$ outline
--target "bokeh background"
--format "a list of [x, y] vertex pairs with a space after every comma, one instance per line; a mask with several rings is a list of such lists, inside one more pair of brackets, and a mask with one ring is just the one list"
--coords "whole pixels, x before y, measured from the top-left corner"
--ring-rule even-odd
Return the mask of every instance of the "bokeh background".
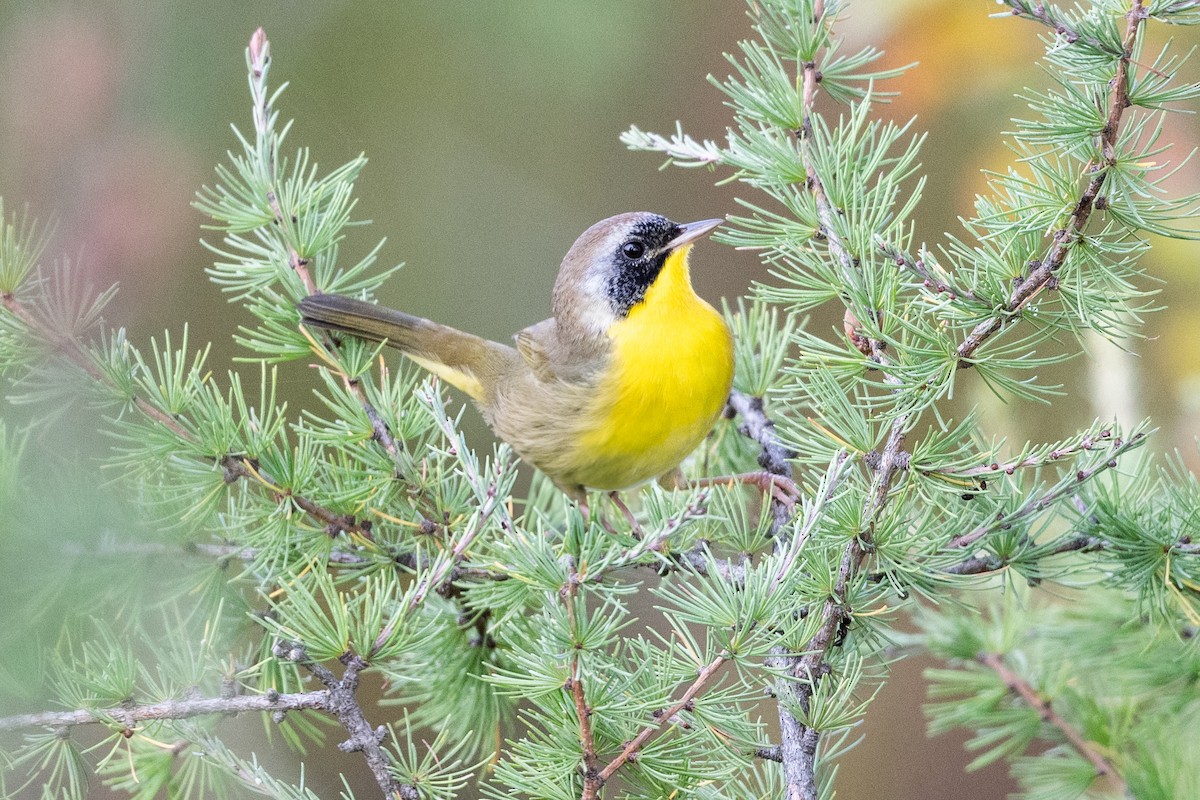
[[[230, 332], [249, 318], [205, 279], [204, 219], [189, 203], [235, 141], [228, 125], [250, 128], [243, 49], [253, 29], [264, 25], [273, 49], [272, 83], [292, 82], [280, 104], [284, 118], [296, 117], [290, 145], [308, 147], [325, 170], [363, 152], [371, 159], [358, 185], [357, 217], [374, 224], [353, 230], [342, 255], [353, 260], [386, 236], [382, 262], [408, 264], [381, 293], [388, 303], [497, 339], [548, 315], [551, 283], [562, 254], [589, 223], [618, 212], [645, 208], [685, 221], [733, 213], [740, 186], [713, 187], [715, 175], [705, 170], [659, 170], [657, 157], [626, 152], [616, 137], [630, 125], [669, 133], [678, 118], [692, 135], [720, 138], [729, 118], [706, 74], [727, 75], [724, 57], [749, 32], [742, 0], [523, 0], [515, 2], [296, 0], [285, 2], [146, 0], [0, 0], [0, 191], [10, 212], [25, 205], [40, 218], [57, 220], [47, 258], [71, 260], [94, 284], [122, 286], [106, 317], [140, 345], [188, 321], [193, 343], [212, 341], [211, 364], [222, 371], [239, 354]], [[918, 239], [936, 243], [985, 187], [980, 168], [1001, 168], [1010, 159], [1001, 134], [1024, 108], [1013, 92], [1048, 83], [1034, 62], [1042, 50], [1036, 25], [988, 15], [1002, 10], [989, 0], [858, 0], [841, 26], [851, 48], [871, 42], [887, 52], [883, 64], [920, 64], [892, 87], [904, 93], [878, 112], [930, 132], [923, 159], [929, 179], [917, 221]], [[1092, 359], [1078, 359], [1055, 371], [1069, 396], [1053, 406], [997, 402], [967, 379], [959, 404], [983, 404], [987, 427], [1014, 440], [1059, 438], [1101, 415], [1129, 422], [1151, 415], [1158, 427], [1151, 449], [1179, 453], [1196, 467], [1195, 435], [1200, 414], [1200, 350], [1193, 346], [1199, 283], [1196, 244], [1163, 241], [1145, 261], [1167, 308], [1149, 317], [1144, 338], [1118, 348], [1091, 341]], [[920, 658], [899, 663], [862, 729], [865, 739], [842, 763], [839, 796], [931, 800], [1003, 798], [1012, 788], [1002, 767], [966, 775], [960, 737], [925, 738]], [[80, 413], [32, 444], [47, 454], [30, 474], [54, 486], [59, 544], [91, 528], [125, 524], [96, 510], [83, 487], [96, 470], [93, 420]], [[739, 296], [761, 272], [755, 256], [704, 243], [694, 258], [694, 283], [710, 299]], [[359, 760], [338, 754], [308, 763], [308, 782], [321, 796], [336, 796], [339, 768], [357, 785], [371, 785]], [[1200, 136], [1194, 117], [1176, 115], [1164, 135], [1185, 155]], [[313, 376], [295, 364], [283, 370], [281, 384], [297, 406], [306, 403]], [[272, 752], [252, 724], [241, 747], [265, 755], [284, 776], [296, 770], [287, 752]], [[1174, 180], [1176, 193], [1200, 188], [1198, 169], [1189, 165]], [[818, 330], [841, 324], [833, 314], [812, 320]], [[62, 609], [61, 598], [47, 587], [50, 609]], [[160, 570], [151, 556], [131, 568]], [[488, 435], [479, 425], [472, 433], [483, 446]]]

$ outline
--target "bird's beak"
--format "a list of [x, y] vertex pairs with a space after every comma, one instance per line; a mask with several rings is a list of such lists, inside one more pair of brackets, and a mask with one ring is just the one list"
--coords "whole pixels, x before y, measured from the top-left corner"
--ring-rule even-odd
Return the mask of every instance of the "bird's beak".
[[668, 242], [665, 249], [669, 251], [691, 243], [708, 234], [724, 222], [724, 219], [709, 219], [680, 225], [678, 235]]

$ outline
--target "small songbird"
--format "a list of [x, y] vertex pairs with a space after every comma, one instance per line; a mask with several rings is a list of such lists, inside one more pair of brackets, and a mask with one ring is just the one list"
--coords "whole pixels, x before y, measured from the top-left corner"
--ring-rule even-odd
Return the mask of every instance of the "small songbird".
[[657, 478], [668, 487], [681, 483], [680, 463], [703, 440], [724, 408], [732, 384], [734, 362], [732, 334], [720, 314], [693, 291], [687, 259], [693, 243], [721, 224], [718, 219], [678, 224], [654, 213], [625, 213], [596, 223], [580, 236], [563, 259], [553, 291], [553, 317], [516, 333], [514, 348], [421, 318], [344, 296], [316, 294], [299, 302], [302, 323], [384, 342], [471, 397], [497, 436], [586, 508], [587, 489], [615, 492]]

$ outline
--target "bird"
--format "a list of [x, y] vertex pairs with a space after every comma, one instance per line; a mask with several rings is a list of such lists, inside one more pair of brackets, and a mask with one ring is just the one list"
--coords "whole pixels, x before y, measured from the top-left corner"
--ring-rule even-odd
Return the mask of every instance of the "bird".
[[[397, 310], [339, 294], [310, 294], [298, 303], [302, 324], [385, 343], [470, 397], [496, 435], [587, 511], [588, 490], [607, 492], [628, 519], [633, 519], [617, 493], [656, 479], [668, 489], [685, 485], [679, 465], [710, 432], [726, 405], [734, 377], [734, 342], [725, 319], [693, 290], [688, 258], [694, 244], [724, 222], [714, 218], [680, 225], [657, 213], [631, 212], [600, 220], [581, 234], [561, 262], [552, 293], [552, 317], [517, 332], [510, 346]], [[759, 472], [748, 480], [765, 487]]]

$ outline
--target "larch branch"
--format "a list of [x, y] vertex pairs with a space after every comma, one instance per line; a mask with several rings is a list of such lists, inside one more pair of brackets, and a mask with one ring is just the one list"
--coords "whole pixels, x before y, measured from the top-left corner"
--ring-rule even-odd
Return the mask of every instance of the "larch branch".
[[0, 718], [0, 730], [12, 730], [41, 727], [57, 729], [88, 725], [117, 723], [129, 730], [135, 729], [139, 723], [154, 721], [175, 720], [210, 715], [231, 715], [250, 712], [285, 712], [299, 710], [327, 710], [330, 693], [324, 689], [310, 692], [285, 694], [273, 691], [258, 695], [241, 695], [230, 697], [209, 697], [187, 698], [144, 704], [134, 704], [94, 710], [85, 709], [33, 713]]
[[1116, 160], [1116, 144], [1123, 113], [1128, 106], [1129, 74], [1130, 59], [1140, 25], [1145, 17], [1142, 0], [1134, 0], [1126, 16], [1127, 22], [1116, 73], [1110, 84], [1106, 122], [1099, 136], [1102, 163], [1090, 165], [1092, 175], [1072, 209], [1067, 225], [1056, 233], [1048, 254], [1032, 268], [1030, 273], [1014, 287], [1007, 303], [1000, 313], [978, 324], [959, 345], [956, 351], [959, 369], [973, 367], [972, 357], [980, 347], [1048, 286], [1066, 259], [1071, 249], [1080, 239], [1105, 183], [1109, 170]]
[[1127, 787], [1124, 780], [1113, 764], [1101, 754], [1094, 744], [1087, 741], [1079, 731], [1066, 720], [1053, 708], [1050, 700], [1041, 696], [1031, 685], [1005, 664], [1001, 654], [988, 652], [977, 655], [978, 660], [996, 673], [1012, 693], [1016, 695], [1031, 708], [1037, 710], [1044, 721], [1056, 729], [1076, 751], [1094, 766], [1098, 777], [1107, 776], [1118, 785], [1120, 795], [1125, 796]]

